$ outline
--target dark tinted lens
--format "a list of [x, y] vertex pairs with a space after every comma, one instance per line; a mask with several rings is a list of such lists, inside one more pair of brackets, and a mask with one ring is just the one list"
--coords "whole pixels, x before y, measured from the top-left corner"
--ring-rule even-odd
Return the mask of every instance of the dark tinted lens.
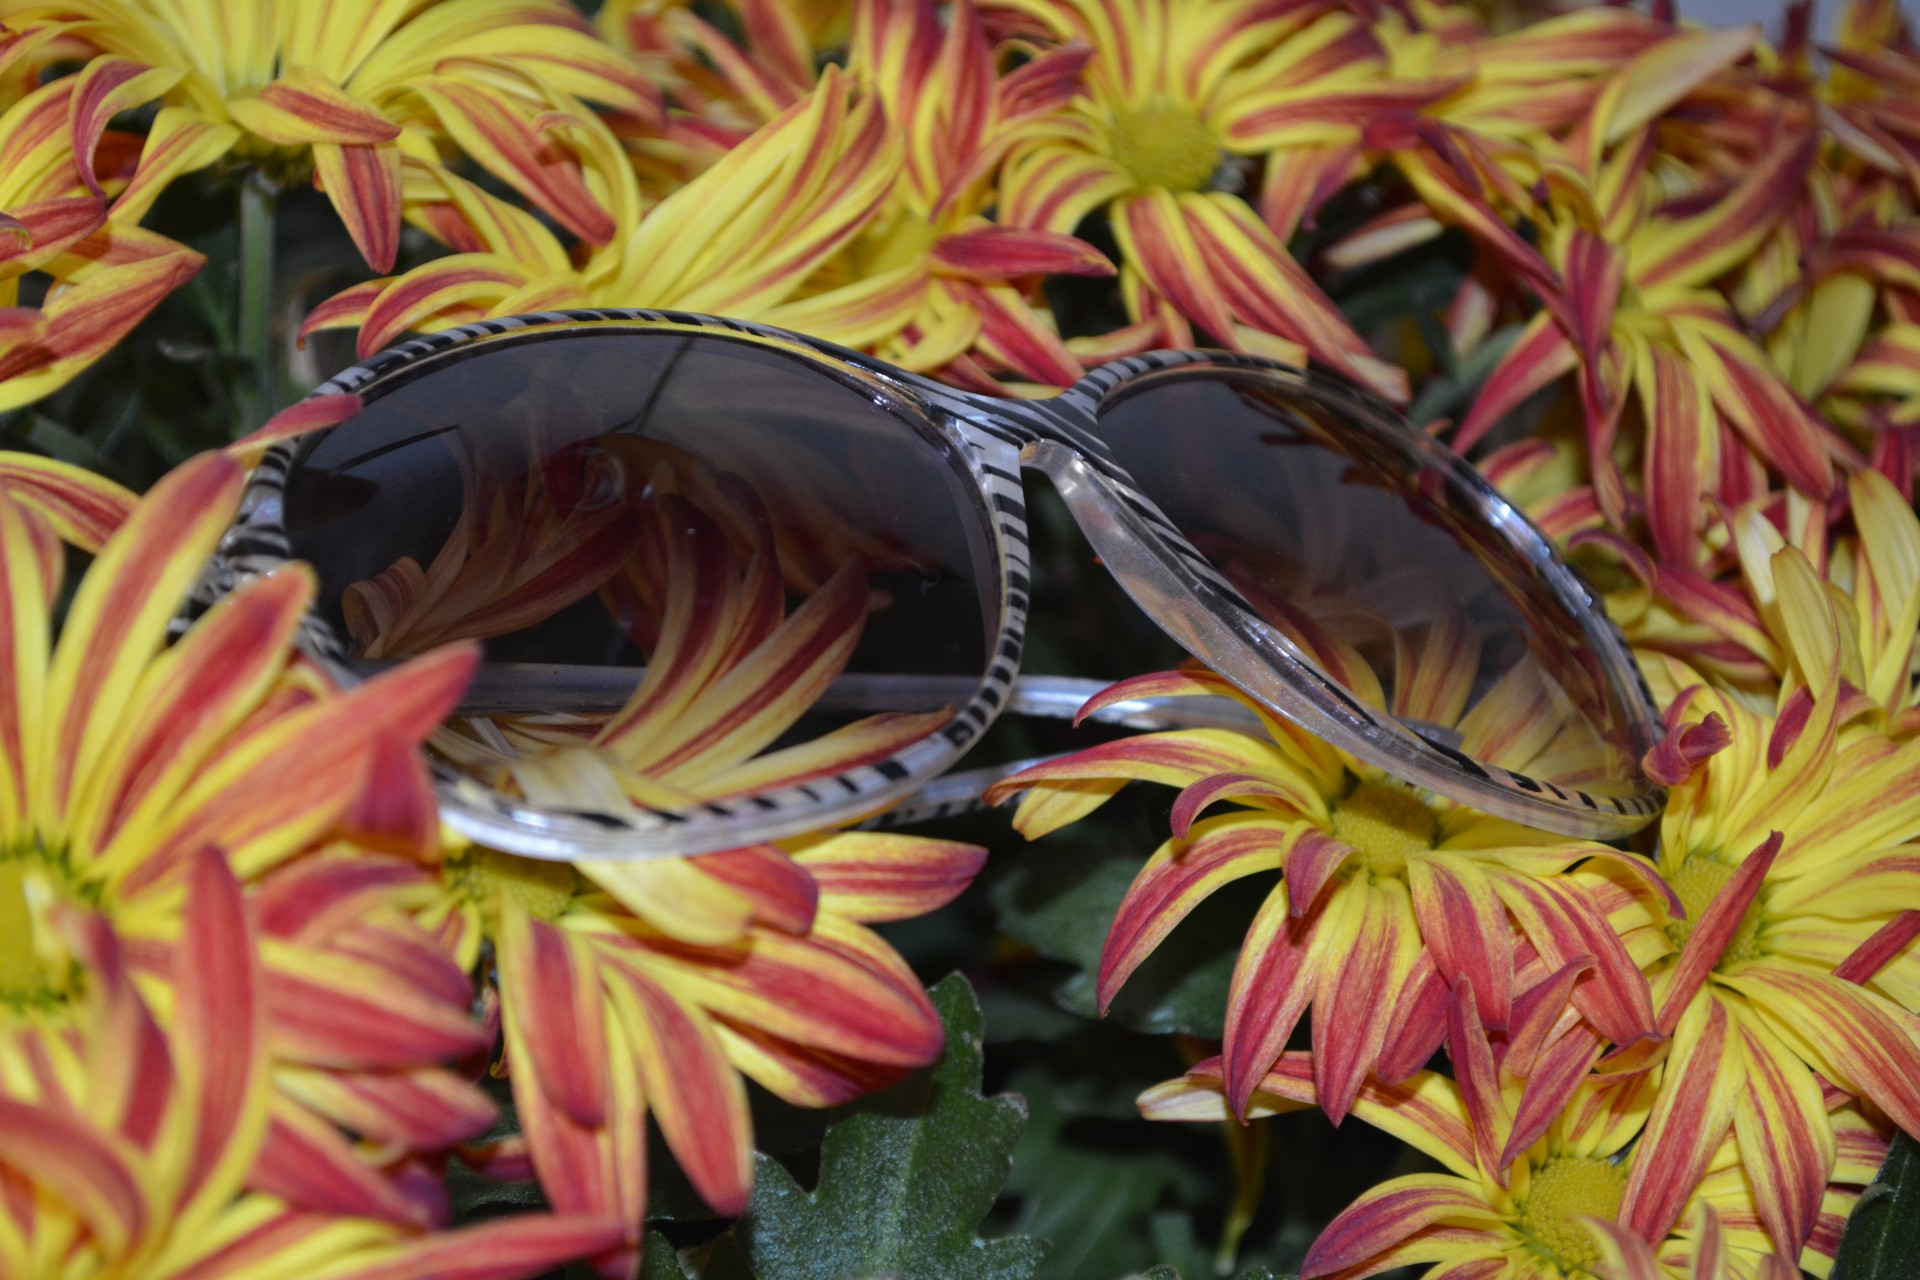
[[1633, 713], [1612, 691], [1580, 617], [1558, 602], [1535, 567], [1532, 530], [1499, 526], [1476, 490], [1405, 424], [1365, 410], [1341, 393], [1278, 375], [1192, 370], [1168, 372], [1125, 385], [1100, 409], [1101, 434], [1141, 489], [1296, 647], [1363, 701], [1390, 712], [1428, 740], [1536, 778], [1603, 796], [1642, 792]]
[[[482, 639], [490, 672], [529, 677], [525, 663], [618, 668], [632, 689], [641, 669], [679, 664], [672, 699], [715, 684], [784, 625], [795, 668], [762, 661], [759, 685], [777, 694], [844, 662], [844, 676], [950, 677], [941, 689], [888, 706], [886, 691], [824, 700], [836, 716], [790, 724], [761, 748], [782, 746], [871, 710], [929, 711], [963, 698], [986, 665], [997, 587], [983, 504], [963, 465], [937, 433], [866, 386], [779, 349], [711, 334], [576, 328], [484, 340], [425, 361], [373, 387], [364, 412], [317, 442], [289, 477], [285, 521], [295, 555], [314, 564], [322, 580], [322, 608], [362, 659], [400, 658], [456, 638]], [[522, 711], [581, 713], [512, 729], [567, 740], [591, 739], [606, 722], [605, 685], [573, 670], [522, 690]], [[634, 768], [701, 800], [726, 787], [687, 762], [706, 747], [661, 760], [636, 747]]]

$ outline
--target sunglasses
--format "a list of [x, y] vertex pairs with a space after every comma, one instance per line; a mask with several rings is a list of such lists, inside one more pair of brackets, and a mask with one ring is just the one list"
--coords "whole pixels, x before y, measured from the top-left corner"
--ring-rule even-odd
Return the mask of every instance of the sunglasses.
[[[442, 640], [484, 640], [481, 675], [429, 752], [444, 822], [476, 843], [541, 859], [654, 859], [729, 849], [850, 824], [884, 811], [921, 816], [970, 804], [986, 776], [944, 775], [1004, 711], [1070, 716], [1102, 680], [1020, 675], [1030, 611], [1080, 603], [1034, 597], [1023, 471], [1044, 473], [1105, 570], [1156, 629], [1270, 715], [1274, 730], [1308, 732], [1416, 788], [1543, 830], [1606, 840], [1646, 826], [1664, 798], [1638, 764], [1660, 735], [1653, 701], [1595, 593], [1532, 524], [1462, 459], [1354, 386], [1255, 356], [1213, 351], [1164, 351], [1112, 362], [1050, 399], [1016, 400], [958, 390], [841, 347], [751, 323], [673, 312], [597, 310], [493, 319], [411, 341], [342, 372], [313, 395], [358, 394], [364, 409], [338, 426], [277, 445], [260, 462], [207, 581], [213, 595], [294, 559], [312, 564], [321, 586], [300, 645], [343, 686]], [[1259, 727], [1237, 701], [1127, 699], [1102, 717], [1139, 726]], [[630, 771], [607, 764], [616, 741]], [[729, 678], [747, 706], [726, 704]]]

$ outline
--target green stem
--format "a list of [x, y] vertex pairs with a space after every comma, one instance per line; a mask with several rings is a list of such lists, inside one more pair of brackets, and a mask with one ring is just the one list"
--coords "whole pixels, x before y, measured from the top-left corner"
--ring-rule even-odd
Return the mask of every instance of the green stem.
[[266, 184], [250, 174], [239, 183], [239, 247], [237, 343], [239, 354], [245, 358], [249, 369], [236, 394], [239, 419], [236, 436], [253, 430], [263, 423], [278, 399], [271, 338], [271, 311], [274, 294], [274, 237], [277, 196]]

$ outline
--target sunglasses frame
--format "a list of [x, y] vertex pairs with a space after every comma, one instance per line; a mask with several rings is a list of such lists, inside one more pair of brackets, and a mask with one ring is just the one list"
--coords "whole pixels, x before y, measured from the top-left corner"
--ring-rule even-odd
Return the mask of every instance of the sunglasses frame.
[[[1140, 607], [1168, 634], [1255, 700], [1330, 742], [1414, 784], [1530, 826], [1593, 838], [1619, 838], [1647, 824], [1660, 812], [1665, 793], [1653, 785], [1634, 797], [1597, 796], [1474, 760], [1359, 702], [1268, 624], [1134, 483], [1098, 436], [1096, 414], [1107, 396], [1146, 377], [1174, 370], [1221, 370], [1279, 377], [1344, 421], [1366, 418], [1461, 487], [1489, 528], [1501, 534], [1580, 629], [1630, 720], [1636, 760], [1656, 743], [1660, 730], [1653, 700], [1622, 637], [1592, 591], [1543, 535], [1469, 464], [1405, 422], [1394, 409], [1359, 388], [1261, 357], [1225, 351], [1160, 351], [1122, 359], [1093, 370], [1073, 387], [1044, 400], [1002, 399], [958, 390], [846, 348], [768, 326], [706, 315], [642, 309], [596, 309], [536, 313], [482, 321], [414, 339], [344, 370], [308, 395], [363, 394], [428, 360], [477, 344], [577, 332], [690, 332], [781, 349], [921, 422], [927, 433], [945, 441], [974, 482], [997, 567], [998, 627], [979, 686], [943, 727], [886, 758], [795, 786], [677, 811], [637, 810], [630, 820], [527, 805], [433, 762], [444, 822], [477, 843], [529, 856], [564, 860], [677, 858], [816, 832], [861, 820], [904, 799], [954, 764], [1004, 710], [1020, 666], [1030, 607], [1031, 573], [1021, 468], [1030, 466], [1048, 475], [1101, 560]], [[238, 513], [194, 595], [193, 608], [204, 608], [250, 577], [271, 572], [295, 559], [284, 523], [286, 486], [304, 456], [327, 432], [321, 431], [272, 446], [250, 475]], [[335, 629], [310, 610], [298, 634], [298, 646], [344, 687], [359, 682]]]

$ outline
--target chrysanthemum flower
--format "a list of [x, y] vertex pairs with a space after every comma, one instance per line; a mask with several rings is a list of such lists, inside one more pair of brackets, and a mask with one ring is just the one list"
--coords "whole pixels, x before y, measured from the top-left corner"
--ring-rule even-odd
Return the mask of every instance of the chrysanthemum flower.
[[[831, 1106], [895, 1079], [938, 1055], [941, 1025], [910, 969], [865, 923], [918, 916], [960, 893], [981, 865], [984, 849], [908, 836], [844, 833], [673, 860], [542, 862], [476, 846], [450, 852], [421, 920], [472, 966], [490, 958], [525, 1149], [488, 1153], [484, 1167], [513, 1174], [528, 1166], [558, 1208], [615, 1217], [633, 1228], [625, 1247], [599, 1260], [609, 1274], [625, 1274], [637, 1250], [645, 1206], [644, 1123], [650, 1113], [695, 1187], [721, 1213], [740, 1213], [748, 1201], [752, 1143], [742, 1074], [796, 1105]], [[601, 508], [571, 514], [546, 490], [506, 493], [470, 469], [466, 521], [424, 572], [409, 561], [349, 590], [347, 614], [364, 651], [401, 654], [449, 635], [493, 635], [523, 627], [597, 591], [649, 660], [626, 706], [609, 716], [538, 714], [489, 717], [488, 733], [442, 732], [435, 744], [472, 773], [539, 803], [622, 815], [637, 805], [674, 807], [806, 781], [886, 755], [943, 724], [949, 713], [873, 715], [811, 740], [769, 751], [845, 667], [866, 620], [867, 580], [853, 560], [813, 579], [819, 547], [777, 546], [774, 522], [749, 491], [680, 456], [681, 473], [643, 441], [610, 438], [594, 449], [633, 448], [622, 467], [648, 478], [644, 500], [612, 518]], [[789, 586], [811, 591], [788, 616]], [[528, 572], [502, 575], [501, 564], [517, 557]]]
[[1105, 210], [1123, 252], [1121, 292], [1143, 345], [1192, 346], [1196, 328], [1211, 342], [1299, 362], [1310, 356], [1397, 400], [1406, 399], [1406, 375], [1374, 355], [1250, 204], [1216, 181], [1260, 157], [1292, 174], [1296, 150], [1318, 166], [1329, 150], [1355, 151], [1366, 115], [1437, 97], [1439, 85], [1395, 81], [1367, 25], [1336, 3], [1215, 5], [1201, 0], [1004, 0], [997, 4], [1025, 28], [1056, 42], [1082, 41], [1094, 50], [1085, 73], [1089, 90], [1064, 127], [1054, 124], [1015, 149], [1001, 184], [1000, 220], [1015, 225], [1070, 234], [1085, 215]]
[[1744, 54], [1742, 41], [1690, 34], [1655, 45], [1617, 74], [1570, 142], [1569, 165], [1550, 169], [1551, 198], [1541, 211], [1541, 249], [1565, 288], [1549, 296], [1487, 380], [1454, 441], [1466, 449], [1523, 400], [1569, 373], [1578, 371], [1592, 483], [1601, 510], [1615, 529], [1626, 529], [1631, 507], [1615, 452], [1622, 419], [1637, 396], [1643, 499], [1652, 545], [1664, 559], [1687, 565], [1698, 563], [1705, 512], [1700, 496], [1721, 488], [1723, 451], [1748, 450], [1804, 494], [1823, 499], [1832, 488], [1831, 432], [1779, 376], [1712, 282], [1748, 257], [1791, 204], [1815, 155], [1815, 137], [1782, 98], [1777, 143], [1740, 166], [1693, 175], [1678, 193], [1662, 188], [1675, 164], [1661, 158], [1656, 135], [1632, 97], [1648, 80], [1677, 77], [1690, 86]]
[[[491, 316], [562, 307], [629, 306], [676, 308], [788, 325], [796, 318], [787, 311], [812, 273], [859, 232], [892, 189], [901, 163], [901, 150], [873, 96], [858, 94], [845, 74], [829, 68], [817, 90], [674, 193], [646, 209], [631, 165], [610, 137], [581, 133], [589, 165], [622, 233], [575, 264], [560, 241], [540, 221], [437, 165], [407, 161], [409, 215], [457, 252], [401, 275], [353, 287], [315, 309], [302, 332], [359, 325], [361, 354], [378, 351], [404, 330], [436, 330]], [[875, 335], [858, 323], [839, 329], [828, 324], [817, 300], [801, 299], [816, 336], [858, 345]]]
[[621, 110], [645, 111], [652, 102], [636, 66], [596, 37], [579, 13], [561, 0], [455, 0], [395, 7], [361, 4], [348, 10], [284, 0], [235, 8], [195, 2], [177, 6], [148, 0], [4, 0], [0, 20], [14, 28], [46, 28], [86, 42], [101, 53], [76, 76], [75, 151], [97, 195], [92, 148], [113, 113], [159, 94], [168, 105], [155, 120], [135, 186], [147, 202], [174, 176], [210, 163], [233, 150], [274, 174], [312, 169], [371, 267], [388, 271], [397, 253], [402, 206], [401, 156], [434, 159], [455, 147], [579, 237], [603, 244], [615, 235], [615, 222], [583, 176], [569, 138], [596, 123], [573, 100], [580, 97]]
[[[1102, 1005], [1193, 906], [1222, 885], [1257, 872], [1283, 871], [1243, 942], [1230, 989], [1223, 1053], [1227, 1098], [1242, 1113], [1310, 1003], [1320, 1103], [1335, 1120], [1344, 1115], [1369, 1076], [1402, 1081], [1431, 1055], [1444, 1028], [1444, 994], [1456, 980], [1473, 990], [1488, 1025], [1505, 1029], [1515, 1007], [1516, 983], [1582, 955], [1593, 967], [1561, 995], [1607, 1040], [1626, 1044], [1653, 1032], [1653, 1009], [1638, 966], [1607, 919], [1616, 895], [1645, 891], [1652, 867], [1596, 843], [1554, 836], [1425, 795], [1262, 711], [1269, 739], [1229, 730], [1178, 731], [1132, 737], [1036, 766], [997, 785], [989, 800], [1028, 790], [1013, 821], [1034, 838], [1091, 812], [1132, 779], [1179, 786], [1171, 839], [1151, 856], [1130, 888], [1108, 934], [1097, 983]], [[1566, 746], [1559, 717], [1531, 665], [1518, 666], [1469, 711], [1474, 660], [1460, 634], [1439, 626], [1416, 662], [1404, 652], [1394, 707], [1399, 714], [1458, 729], [1465, 753], [1525, 770], [1526, 762]], [[1125, 681], [1092, 700], [1087, 709], [1128, 697], [1217, 694], [1260, 709], [1218, 676], [1181, 672]], [[1196, 823], [1199, 812], [1223, 799], [1247, 809]], [[1361, 694], [1375, 705], [1389, 705], [1377, 688]]]
[[892, 125], [906, 138], [904, 165], [894, 192], [873, 221], [839, 258], [823, 267], [823, 282], [845, 275], [847, 284], [820, 299], [816, 315], [802, 302], [789, 307], [788, 323], [809, 332], [856, 327], [879, 335], [873, 349], [903, 367], [932, 372], [986, 391], [997, 388], [990, 374], [1001, 370], [1042, 385], [1069, 385], [1085, 372], [1044, 310], [1030, 299], [1030, 281], [1045, 274], [1110, 275], [1114, 268], [1092, 246], [1060, 232], [989, 222], [984, 214], [997, 198], [994, 180], [1009, 146], [1064, 119], [1064, 109], [1078, 91], [1085, 49], [1046, 50], [1005, 75], [999, 73], [972, 0], [960, 0], [945, 17], [931, 0], [895, 4], [866, 0], [856, 6], [848, 70], [881, 102]]
[[[480, 1162], [483, 1169], [509, 1176], [537, 1176], [550, 1202], [560, 1211], [613, 1217], [629, 1226], [625, 1245], [599, 1259], [608, 1275], [625, 1275], [637, 1253], [647, 1198], [645, 1123], [650, 1114], [696, 1191], [720, 1213], [739, 1214], [749, 1201], [753, 1139], [742, 1075], [796, 1106], [829, 1107], [883, 1086], [938, 1057], [941, 1024], [910, 969], [867, 924], [924, 914], [964, 890], [985, 856], [977, 847], [903, 836], [849, 833], [736, 850], [677, 862], [630, 864], [540, 862], [479, 848], [457, 851], [444, 863], [439, 912], [468, 959], [478, 964], [483, 942], [490, 943], [504, 1034], [504, 1067], [511, 1081], [523, 1141]], [[730, 903], [747, 909], [729, 938], [712, 942], [712, 923]]]
[[[1755, 711], [1772, 712], [1785, 692], [1817, 683], [1829, 654], [1818, 646], [1808, 652], [1809, 637], [1788, 614], [1773, 580], [1773, 559], [1788, 540], [1768, 517], [1751, 508], [1733, 515], [1729, 532], [1740, 575], [1732, 581], [1714, 580], [1686, 568], [1623, 554], [1645, 581], [1646, 618], [1657, 613], [1665, 622], [1629, 629], [1630, 638], [1646, 652], [1643, 667], [1656, 656], [1671, 661], [1662, 683], [1683, 687], [1705, 680]], [[1863, 699], [1874, 708], [1874, 727], [1901, 739], [1920, 729], [1912, 655], [1920, 610], [1920, 520], [1893, 484], [1880, 472], [1864, 468], [1846, 481], [1852, 529], [1830, 535], [1826, 510], [1812, 507], [1792, 534], [1795, 547], [1824, 566], [1827, 589], [1838, 613], [1840, 670], [1851, 700]], [[1845, 718], [1859, 724], [1856, 705]]]
[[445, 1064], [484, 1047], [466, 977], [393, 895], [394, 869], [432, 849], [435, 807], [415, 748], [451, 706], [473, 665], [470, 652], [446, 652], [409, 665], [354, 694], [338, 695], [298, 659], [290, 639], [315, 587], [300, 568], [247, 583], [166, 647], [167, 628], [236, 508], [243, 476], [230, 458], [208, 454], [167, 476], [107, 540], [72, 596], [58, 640], [49, 638], [62, 558], [47, 555], [43, 524], [12, 499], [0, 497], [0, 855], [0, 938], [6, 953], [0, 995], [53, 1045], [92, 977], [40, 918], [64, 904], [105, 914], [161, 1010], [180, 935], [181, 888], [193, 858], [208, 846], [220, 849], [250, 890], [249, 908], [263, 948], [260, 990], [272, 1078], [264, 1138], [246, 1172], [249, 1184], [309, 1207], [405, 1222], [432, 1220], [442, 1209], [390, 1174], [485, 1129], [492, 1107]]
[[1621, 1221], [1652, 1239], [1678, 1222], [1685, 1197], [1730, 1131], [1766, 1230], [1783, 1252], [1794, 1253], [1814, 1229], [1836, 1152], [1827, 1092], [1863, 1097], [1908, 1132], [1920, 1131], [1920, 1047], [1905, 1022], [1920, 1005], [1920, 911], [1902, 909], [1920, 900], [1920, 863], [1910, 842], [1920, 835], [1920, 742], [1899, 743], [1868, 729], [1840, 730], [1854, 699], [1842, 690], [1836, 621], [1826, 590], [1797, 548], [1775, 553], [1771, 566], [1778, 607], [1798, 641], [1797, 658], [1813, 679], [1789, 691], [1777, 716], [1763, 716], [1704, 688], [1668, 710], [1677, 733], [1648, 763], [1673, 786], [1661, 828], [1659, 867], [1686, 909], [1685, 916], [1654, 917], [1669, 938], [1672, 954], [1652, 970], [1664, 1044], [1626, 1050], [1620, 1068], [1665, 1052], [1663, 1101], [1649, 1121], [1641, 1149], [1674, 1174], [1630, 1183]]
[[[275, 977], [261, 950], [269, 950], [237, 882], [218, 852], [203, 844], [182, 860], [174, 892], [185, 904], [177, 909], [164, 999], [144, 999], [133, 972], [139, 962], [105, 917], [62, 903], [44, 908], [45, 935], [28, 933], [0, 885], [0, 1188], [0, 1273], [53, 1280], [111, 1276], [142, 1280], [296, 1274], [321, 1280], [371, 1280], [456, 1272], [477, 1280], [534, 1275], [617, 1242], [621, 1225], [600, 1218], [527, 1216], [458, 1231], [437, 1233], [321, 1206], [297, 1205], [253, 1189], [266, 1135], [276, 1119]], [[22, 976], [48, 977], [39, 962], [55, 949], [84, 980], [60, 995], [22, 987]], [[14, 848], [3, 865], [17, 884], [24, 857]], [[57, 1039], [39, 1034], [50, 1015], [62, 1025]]]
[[[1592, 1280], [1605, 1264], [1608, 1249], [1598, 1234], [1614, 1223], [1612, 1238], [1648, 1239], [1623, 1216], [1627, 1189], [1656, 1158], [1634, 1139], [1663, 1104], [1657, 1071], [1621, 1077], [1588, 1077], [1537, 1138], [1516, 1151], [1507, 1140], [1512, 1098], [1485, 1079], [1492, 1057], [1483, 1053], [1480, 1067], [1456, 1067], [1460, 1082], [1426, 1070], [1393, 1087], [1370, 1081], [1355, 1099], [1353, 1114], [1434, 1158], [1446, 1172], [1413, 1174], [1389, 1180], [1363, 1195], [1324, 1230], [1303, 1262], [1301, 1276], [1356, 1280], [1399, 1266], [1430, 1264], [1422, 1280]], [[1757, 1225], [1730, 1141], [1718, 1145], [1712, 1173], [1686, 1203], [1711, 1212], [1727, 1231], [1662, 1231], [1653, 1236], [1662, 1261], [1685, 1272], [1718, 1246], [1732, 1276], [1778, 1275], [1774, 1248]], [[1826, 1275], [1846, 1215], [1886, 1155], [1887, 1140], [1851, 1107], [1833, 1113], [1837, 1152], [1816, 1235], [1797, 1262], [1815, 1275]], [[1151, 1120], [1219, 1121], [1228, 1117], [1219, 1063], [1213, 1060], [1141, 1096], [1140, 1109]], [[1298, 1110], [1316, 1103], [1311, 1054], [1288, 1051], [1260, 1083], [1246, 1114], [1251, 1118]], [[1507, 1150], [1496, 1170], [1487, 1153]]]
[[[101, 356], [169, 294], [195, 276], [204, 259], [183, 246], [132, 225], [132, 218], [119, 212], [110, 222], [106, 202], [85, 188], [67, 123], [76, 106], [76, 83], [69, 78], [34, 89], [0, 113], [0, 412], [28, 403], [60, 387]], [[32, 272], [51, 279], [44, 300], [37, 308], [18, 307], [21, 280]]]

